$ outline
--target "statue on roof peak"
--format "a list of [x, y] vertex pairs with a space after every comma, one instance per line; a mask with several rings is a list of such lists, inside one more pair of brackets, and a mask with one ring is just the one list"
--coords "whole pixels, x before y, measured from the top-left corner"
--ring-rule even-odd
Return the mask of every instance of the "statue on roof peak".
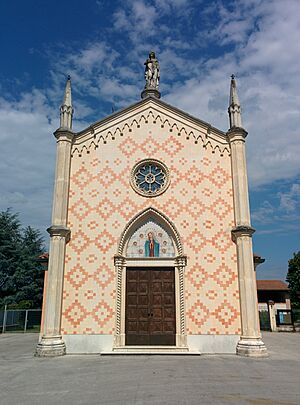
[[158, 91], [160, 74], [159, 63], [157, 59], [156, 60], [155, 52], [151, 51], [149, 54], [149, 56], [146, 60], [144, 64], [145, 66], [145, 81], [146, 79], [145, 89], [157, 89]]

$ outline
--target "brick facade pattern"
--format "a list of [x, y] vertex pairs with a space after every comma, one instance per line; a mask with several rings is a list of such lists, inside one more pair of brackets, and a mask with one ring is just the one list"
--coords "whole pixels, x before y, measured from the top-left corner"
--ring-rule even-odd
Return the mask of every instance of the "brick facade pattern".
[[[67, 246], [65, 266], [62, 324], [62, 334], [114, 334], [115, 315], [116, 275], [113, 258], [117, 251], [120, 236], [129, 220], [139, 212], [151, 206], [161, 211], [173, 222], [179, 232], [188, 261], [185, 274], [186, 321], [188, 334], [240, 334], [240, 316], [236, 248], [231, 239], [231, 230], [234, 224], [234, 219], [230, 157], [228, 153], [222, 153], [210, 146], [206, 147], [187, 135], [190, 130], [185, 122], [185, 131], [176, 131], [170, 119], [166, 120], [161, 111], [159, 120], [152, 114], [146, 120], [144, 112], [136, 115], [134, 121], [141, 124], [127, 125], [105, 141], [80, 153], [74, 153], [71, 166], [68, 220], [71, 231], [71, 239]], [[160, 196], [149, 198], [137, 194], [130, 186], [130, 172], [135, 163], [146, 158], [160, 159], [170, 170], [171, 182], [169, 188]]]

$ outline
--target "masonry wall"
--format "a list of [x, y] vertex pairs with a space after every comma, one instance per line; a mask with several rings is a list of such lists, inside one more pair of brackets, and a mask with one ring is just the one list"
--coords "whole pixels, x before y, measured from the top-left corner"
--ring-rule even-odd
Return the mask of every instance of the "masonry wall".
[[[98, 128], [93, 128], [79, 138], [73, 148], [69, 202], [68, 220], [71, 231], [71, 240], [67, 246], [65, 269], [62, 326], [62, 334], [114, 334], [116, 283], [113, 257], [117, 253], [118, 241], [128, 221], [145, 208], [151, 206], [163, 212], [175, 225], [181, 236], [188, 264], [185, 272], [187, 334], [240, 334], [240, 317], [236, 249], [231, 239], [231, 230], [234, 225], [231, 168], [228, 146], [219, 144], [215, 137], [209, 135], [209, 130], [171, 112], [149, 106], [129, 113], [115, 121], [106, 123]], [[146, 158], [153, 158], [163, 161], [170, 170], [171, 182], [169, 188], [160, 196], [149, 198], [137, 194], [130, 186], [130, 172], [135, 163]]]

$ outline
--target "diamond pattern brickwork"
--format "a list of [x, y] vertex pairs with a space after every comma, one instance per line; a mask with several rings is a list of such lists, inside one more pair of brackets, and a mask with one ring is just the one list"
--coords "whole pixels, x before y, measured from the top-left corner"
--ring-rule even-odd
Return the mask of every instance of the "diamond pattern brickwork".
[[[96, 148], [91, 148], [89, 154], [75, 155], [72, 160], [68, 218], [71, 229], [71, 240], [67, 246], [64, 285], [62, 332], [68, 334], [94, 334], [92, 333], [114, 334], [115, 310], [116, 276], [113, 258], [117, 251], [118, 241], [128, 221], [143, 209], [153, 206], [169, 217], [179, 231], [188, 260], [185, 274], [187, 334], [240, 334], [239, 297], [235, 246], [231, 239], [231, 230], [234, 222], [230, 158], [227, 153], [222, 156], [182, 135], [185, 131], [172, 132], [166, 122], [162, 126], [160, 121], [155, 122], [150, 119], [129, 130], [129, 125], [119, 135]], [[146, 158], [153, 158], [163, 161], [170, 170], [171, 183], [167, 191], [155, 198], [146, 198], [132, 191], [129, 180], [130, 172], [135, 163]]]

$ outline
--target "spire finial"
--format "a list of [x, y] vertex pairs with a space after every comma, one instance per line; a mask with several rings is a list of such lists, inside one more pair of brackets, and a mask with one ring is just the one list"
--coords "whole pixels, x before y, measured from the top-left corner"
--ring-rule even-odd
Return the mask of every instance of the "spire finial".
[[231, 128], [237, 127], [242, 128], [241, 109], [237, 91], [237, 87], [235, 77], [234, 73], [233, 75], [232, 73], [231, 78], [230, 91], [229, 106], [228, 110], [230, 127]]
[[64, 95], [63, 102], [60, 108], [60, 126], [61, 128], [72, 129], [72, 124], [73, 110], [72, 105], [71, 84], [71, 78], [68, 74], [67, 78]]
[[141, 95], [142, 98], [147, 98], [145, 97], [153, 96], [157, 98], [160, 98], [159, 86], [160, 72], [159, 63], [155, 55], [154, 51], [149, 52], [149, 56], [146, 60], [144, 64], [145, 66], [145, 72], [144, 74], [146, 82], [145, 87]]

